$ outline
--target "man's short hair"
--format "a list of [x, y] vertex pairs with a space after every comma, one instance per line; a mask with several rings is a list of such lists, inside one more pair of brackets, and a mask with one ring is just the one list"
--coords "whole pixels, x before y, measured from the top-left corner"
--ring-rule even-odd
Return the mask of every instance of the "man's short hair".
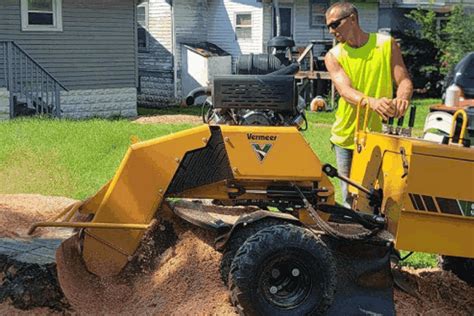
[[327, 12], [329, 12], [334, 9], [338, 9], [340, 13], [340, 17], [347, 16], [351, 14], [355, 15], [358, 22], [358, 11], [356, 7], [356, 6], [349, 2], [344, 1], [340, 1], [333, 4], [328, 8]]

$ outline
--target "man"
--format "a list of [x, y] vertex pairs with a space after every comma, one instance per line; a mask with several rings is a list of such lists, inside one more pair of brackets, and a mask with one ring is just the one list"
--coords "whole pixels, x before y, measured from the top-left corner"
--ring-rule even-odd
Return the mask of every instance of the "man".
[[[339, 2], [332, 5], [326, 12], [326, 21], [329, 31], [339, 43], [328, 52], [325, 57], [325, 63], [334, 84], [341, 97], [339, 101], [330, 141], [334, 146], [338, 170], [341, 175], [349, 176], [354, 145], [356, 106], [364, 97], [368, 97], [368, 103], [364, 100], [361, 105], [370, 107], [368, 128], [373, 131], [382, 131], [382, 119], [386, 120], [391, 117], [400, 117], [404, 115], [409, 105], [409, 101], [412, 95], [413, 87], [403, 60], [400, 49], [391, 36], [374, 33], [366, 33], [360, 28], [357, 9], [353, 4], [345, 2]], [[351, 199], [348, 194], [347, 185], [341, 181], [341, 186], [344, 204], [347, 208], [351, 203]], [[397, 87], [395, 99], [393, 97], [393, 81]]]

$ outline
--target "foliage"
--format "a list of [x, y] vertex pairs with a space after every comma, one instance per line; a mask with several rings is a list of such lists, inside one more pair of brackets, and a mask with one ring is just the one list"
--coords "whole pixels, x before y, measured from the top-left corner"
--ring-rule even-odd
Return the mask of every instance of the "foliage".
[[[419, 8], [410, 12], [407, 17], [413, 20], [419, 25], [420, 29], [416, 32], [407, 32], [400, 36], [404, 36], [409, 47], [404, 53], [409, 60], [412, 56], [412, 72], [414, 69], [414, 78], [421, 74], [421, 82], [415, 82], [415, 87], [424, 81], [428, 84], [428, 89], [435, 93], [439, 92], [441, 78], [448, 74], [453, 68], [462, 58], [467, 53], [474, 50], [474, 42], [471, 37], [471, 33], [474, 28], [474, 16], [467, 13], [464, 9], [462, 3], [454, 6], [447, 19], [446, 23], [438, 25], [436, 12], [432, 9], [423, 9]], [[415, 66], [420, 70], [417, 75]]]
[[474, 15], [470, 14], [466, 14], [461, 4], [454, 7], [454, 8], [443, 31], [439, 45], [439, 46], [443, 53], [441, 59], [444, 73], [447, 73], [451, 69], [469, 52], [474, 51], [474, 41], [471, 33], [474, 28]]
[[[438, 263], [437, 255], [433, 254], [423, 253], [413, 253], [413, 254], [409, 256], [406, 260], [402, 261], [401, 262], [401, 266], [409, 266], [415, 268], [436, 267]], [[410, 253], [406, 251], [401, 251], [401, 256], [404, 257], [406, 256]]]
[[426, 10], [420, 8], [411, 11], [407, 16], [416, 22], [420, 27], [419, 34], [418, 32], [420, 38], [431, 42], [436, 45], [440, 39], [440, 33], [437, 26], [436, 19], [436, 13], [432, 10]]
[[440, 64], [438, 60], [438, 52], [433, 43], [426, 39], [421, 39], [414, 34], [397, 31], [393, 33], [394, 37], [400, 40], [403, 58], [408, 71], [411, 76], [415, 91], [415, 95], [422, 95], [430, 97], [436, 97], [440, 96], [441, 83], [443, 79], [440, 69]]

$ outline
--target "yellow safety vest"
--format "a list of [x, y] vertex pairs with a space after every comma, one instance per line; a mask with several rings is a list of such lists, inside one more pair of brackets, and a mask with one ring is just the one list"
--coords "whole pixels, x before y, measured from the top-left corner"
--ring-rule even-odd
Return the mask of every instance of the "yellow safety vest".
[[[353, 88], [370, 97], [379, 98], [383, 97], [392, 98], [393, 94], [391, 63], [391, 52], [392, 38], [388, 35], [374, 33], [370, 33], [369, 38], [366, 44], [359, 48], [352, 48], [346, 43], [340, 43], [333, 48], [331, 52], [336, 58], [350, 79]], [[330, 141], [334, 144], [347, 149], [354, 149], [354, 138], [356, 123], [356, 105], [349, 103], [341, 97], [338, 103], [338, 108], [336, 112], [336, 119], [332, 127], [332, 135]], [[372, 131], [381, 131], [382, 127], [382, 121], [379, 115], [373, 111], [370, 111], [368, 125], [368, 129]], [[361, 111], [360, 121], [361, 127], [364, 112]]]

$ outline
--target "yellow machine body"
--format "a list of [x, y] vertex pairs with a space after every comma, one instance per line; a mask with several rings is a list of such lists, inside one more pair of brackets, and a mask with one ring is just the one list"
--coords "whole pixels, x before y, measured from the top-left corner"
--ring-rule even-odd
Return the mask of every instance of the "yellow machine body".
[[[172, 197], [229, 200], [273, 200], [265, 193], [270, 188], [298, 186], [312, 191], [318, 203], [335, 204], [334, 189], [328, 178], [322, 171], [322, 164], [296, 127], [226, 126], [202, 126], [151, 140], [132, 144], [112, 179], [88, 200], [72, 205], [56, 216], [55, 221], [35, 224], [32, 229], [41, 226], [65, 226], [82, 228], [82, 256], [89, 271], [100, 276], [116, 275], [124, 268], [139, 247], [145, 230], [149, 228], [165, 198]], [[369, 189], [381, 189], [383, 193], [381, 211], [388, 219], [388, 231], [393, 234], [396, 249], [435, 253], [447, 255], [474, 258], [474, 157], [472, 149], [451, 144], [443, 145], [421, 140], [377, 133], [358, 132], [350, 179]], [[356, 199], [353, 208], [368, 213], [372, 212], [367, 196], [354, 188], [350, 188]], [[296, 213], [302, 223], [311, 224], [315, 223], [305, 208], [299, 208]], [[93, 217], [90, 222], [74, 222], [73, 217], [76, 212]], [[320, 213], [321, 217], [327, 221], [329, 215]], [[57, 222], [62, 217], [64, 222]]]
[[[209, 139], [210, 132], [208, 127], [203, 126], [198, 128], [163, 137], [155, 140], [147, 141], [131, 145], [109, 185], [94, 198], [90, 201], [98, 201], [92, 205], [86, 204], [84, 209], [92, 210], [95, 215], [92, 222], [109, 223], [130, 223], [149, 224], [162, 201], [168, 185], [175, 173], [180, 161], [187, 151], [201, 148], [207, 144], [202, 140]], [[129, 256], [133, 255], [138, 246], [143, 235], [143, 231], [123, 229], [110, 229], [90, 228], [85, 230], [85, 235], [83, 243], [83, 258], [89, 270], [98, 275], [113, 275], [118, 273], [128, 261]]]
[[[445, 145], [417, 139], [377, 133], [368, 133], [360, 131], [358, 135], [351, 171], [350, 178], [368, 189], [383, 189], [382, 213], [388, 217], [388, 229], [394, 236], [395, 248], [402, 250], [424, 252], [455, 256], [474, 258], [474, 149], [453, 144]], [[356, 196], [354, 208], [366, 212], [371, 212], [366, 195], [351, 186], [350, 191]]]
[[[241, 199], [263, 198], [253, 191], [266, 188], [277, 183], [295, 183], [302, 186], [310, 186], [316, 184], [324, 187], [322, 194], [327, 202], [334, 204], [334, 189], [326, 175], [322, 174], [321, 163], [297, 128], [293, 127], [223, 126], [212, 126], [205, 125], [163, 137], [131, 145], [113, 178], [94, 196], [82, 203], [77, 209], [83, 214], [94, 214], [92, 221], [85, 225], [82, 252], [85, 263], [90, 272], [102, 276], [118, 274], [128, 262], [139, 246], [145, 229], [149, 226], [165, 197], [209, 198], [230, 199], [236, 184], [241, 184], [248, 189], [254, 189], [237, 197]], [[216, 158], [224, 164], [229, 164], [224, 170], [230, 171], [227, 175], [214, 175], [212, 179], [188, 179], [187, 169], [198, 171], [207, 164], [213, 164], [210, 160]], [[209, 142], [221, 147], [211, 148], [208, 152], [204, 150]], [[301, 214], [301, 221], [311, 221], [303, 210]]]
[[[321, 179], [322, 173], [320, 167], [321, 163], [301, 134], [293, 127], [268, 127], [232, 126], [221, 126], [222, 133], [224, 137], [225, 144], [234, 175], [236, 179], [265, 180], [284, 180], [299, 181]], [[255, 148], [263, 150], [268, 143], [272, 145], [268, 151], [264, 160], [260, 160], [256, 152]]]

